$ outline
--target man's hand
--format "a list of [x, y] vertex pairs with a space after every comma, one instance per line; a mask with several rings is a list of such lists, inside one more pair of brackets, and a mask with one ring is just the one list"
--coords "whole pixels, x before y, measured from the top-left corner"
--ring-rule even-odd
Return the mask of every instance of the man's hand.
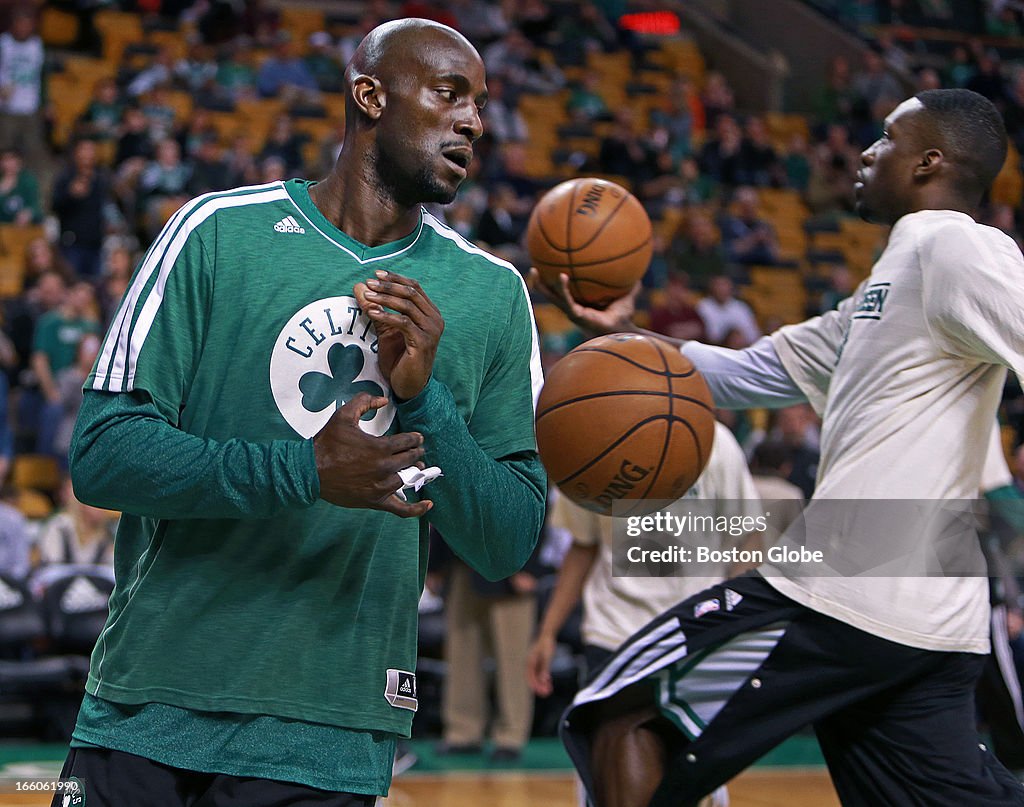
[[417, 281], [385, 271], [376, 271], [376, 277], [355, 285], [354, 292], [358, 302], [374, 324], [378, 339], [378, 361], [381, 372], [397, 398], [407, 401], [420, 393], [429, 380], [439, 341], [444, 328], [444, 322], [439, 310], [425, 294]]
[[388, 398], [373, 397], [362, 391], [336, 412], [313, 441], [322, 499], [342, 507], [385, 510], [401, 517], [421, 517], [432, 508], [432, 501], [406, 502], [395, 494], [403, 485], [397, 471], [413, 465], [423, 467], [420, 461], [424, 453], [422, 435], [414, 432], [376, 437], [362, 431], [358, 424], [364, 413], [387, 406]]
[[637, 283], [629, 293], [611, 303], [603, 310], [582, 305], [573, 298], [569, 283], [569, 276], [565, 273], [559, 274], [559, 286], [555, 288], [543, 282], [536, 268], [531, 268], [529, 278], [531, 285], [541, 289], [543, 293], [579, 327], [596, 335], [639, 331], [632, 321], [636, 306], [636, 299], [641, 289], [641, 282]]
[[540, 697], [547, 697], [552, 693], [553, 687], [550, 673], [551, 665], [555, 652], [556, 643], [553, 637], [542, 634], [535, 639], [528, 652], [526, 670], [527, 681], [532, 691]]

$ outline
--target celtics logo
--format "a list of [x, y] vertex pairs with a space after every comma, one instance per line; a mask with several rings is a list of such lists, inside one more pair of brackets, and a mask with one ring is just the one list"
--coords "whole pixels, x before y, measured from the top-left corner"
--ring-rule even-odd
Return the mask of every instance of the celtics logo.
[[[278, 336], [270, 362], [270, 382], [275, 401], [281, 414], [293, 429], [304, 438], [312, 437], [320, 431], [337, 409], [361, 392], [376, 396], [389, 396], [390, 388], [379, 372], [377, 358], [377, 338], [371, 320], [363, 313], [354, 297], [342, 296], [323, 299], [309, 304], [293, 315]], [[368, 412], [359, 424], [366, 433], [378, 436], [386, 431], [394, 419], [394, 405], [390, 403], [381, 409]]]

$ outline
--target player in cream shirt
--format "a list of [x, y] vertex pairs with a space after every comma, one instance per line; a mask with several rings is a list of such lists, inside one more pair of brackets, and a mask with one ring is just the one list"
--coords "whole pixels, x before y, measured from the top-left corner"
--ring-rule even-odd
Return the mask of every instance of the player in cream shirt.
[[[631, 639], [578, 695], [562, 735], [598, 807], [690, 804], [802, 726], [813, 723], [843, 805], [1024, 805], [1024, 789], [979, 742], [974, 725], [973, 688], [989, 648], [987, 582], [975, 534], [955, 531], [957, 502], [975, 498], [1007, 367], [1024, 375], [1024, 259], [1011, 238], [971, 217], [1006, 158], [1006, 133], [998, 111], [986, 98], [965, 89], [920, 92], [888, 115], [882, 137], [864, 152], [855, 190], [862, 217], [892, 226], [888, 244], [866, 281], [835, 311], [779, 331], [741, 352], [688, 343], [682, 348], [706, 378], [719, 407], [781, 406], [807, 399], [823, 418], [817, 489], [808, 507], [805, 536], [793, 539], [823, 554], [824, 563], [786, 563], [716, 586], [668, 610]], [[563, 283], [562, 302], [576, 320], [595, 328], [622, 330], [630, 300], [598, 313], [575, 305]], [[743, 601], [731, 611], [697, 616], [694, 603], [730, 591]]]
[[[544, 698], [552, 693], [550, 670], [559, 631], [582, 596], [583, 604], [582, 635], [587, 666], [591, 674], [618, 647], [646, 623], [677, 602], [722, 580], [731, 571], [724, 563], [699, 569], [710, 576], [675, 575], [650, 577], [618, 576], [614, 573], [613, 519], [583, 509], [559, 495], [549, 518], [552, 526], [565, 528], [573, 538], [536, 637], [530, 649], [527, 664], [527, 677], [534, 692]], [[741, 447], [727, 427], [716, 421], [712, 450], [704, 471], [683, 498], [709, 503], [706, 512], [718, 516], [756, 519], [764, 514]], [[709, 532], [690, 537], [711, 548], [720, 549], [750, 540]], [[708, 807], [724, 807], [729, 801], [723, 791], [707, 802]]]

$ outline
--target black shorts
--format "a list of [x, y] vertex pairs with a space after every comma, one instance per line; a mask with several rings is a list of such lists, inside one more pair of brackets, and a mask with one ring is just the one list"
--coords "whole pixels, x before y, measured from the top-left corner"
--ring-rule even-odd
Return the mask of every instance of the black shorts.
[[813, 725], [841, 801], [847, 807], [992, 807], [1024, 804], [1024, 788], [980, 742], [975, 725], [974, 686], [986, 658], [977, 654], [920, 650], [882, 639], [813, 611], [781, 595], [760, 576], [752, 574], [713, 587], [674, 606], [635, 634], [593, 675], [566, 712], [561, 735], [587, 789], [591, 789], [590, 745], [597, 722], [614, 716], [614, 711], [658, 706], [669, 746], [665, 774], [650, 807], [682, 807], [696, 803], [802, 727]]
[[[247, 778], [179, 769], [128, 753], [100, 748], [71, 748], [60, 776], [64, 779], [76, 778], [80, 784], [84, 800], [70, 802], [88, 807], [249, 807], [373, 807], [377, 796], [329, 792], [298, 784], [262, 779]], [[56, 795], [50, 807], [64, 807], [63, 796]]]

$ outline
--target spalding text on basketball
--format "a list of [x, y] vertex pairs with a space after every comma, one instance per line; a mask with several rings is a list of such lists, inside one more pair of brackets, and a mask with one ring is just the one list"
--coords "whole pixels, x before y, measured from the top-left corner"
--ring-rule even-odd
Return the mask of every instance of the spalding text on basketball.
[[591, 216], [597, 213], [599, 203], [606, 190], [607, 186], [598, 184], [590, 188], [584, 195], [579, 205], [576, 210], [577, 214]]
[[636, 465], [627, 459], [622, 462], [619, 470], [601, 494], [596, 497], [594, 501], [604, 507], [609, 508], [614, 500], [625, 497], [629, 492], [635, 489], [636, 483], [641, 481], [650, 473], [651, 469]]

